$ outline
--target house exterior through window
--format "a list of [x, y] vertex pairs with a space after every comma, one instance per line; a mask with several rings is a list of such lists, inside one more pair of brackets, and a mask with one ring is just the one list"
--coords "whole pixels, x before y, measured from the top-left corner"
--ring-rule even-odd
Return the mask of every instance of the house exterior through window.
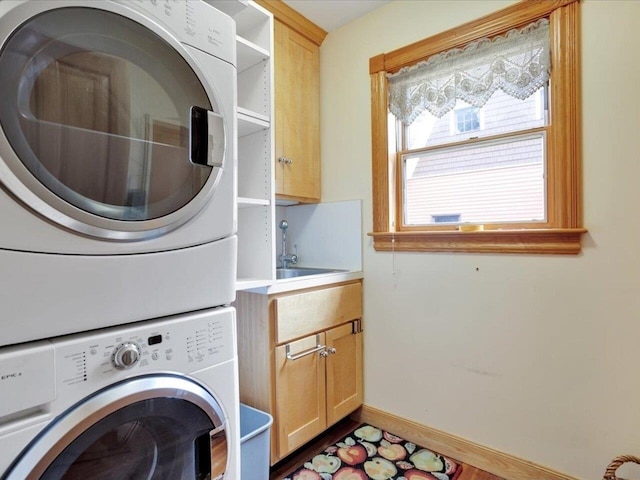
[[[409, 126], [400, 126], [407, 140], [407, 153], [400, 152], [404, 176], [402, 185], [403, 193], [403, 225], [429, 225], [439, 222], [433, 212], [444, 211], [461, 212], [453, 223], [462, 224], [470, 223], [477, 224], [515, 222], [542, 222], [546, 219], [545, 186], [545, 162], [546, 142], [543, 133], [524, 134], [451, 147], [461, 141], [491, 137], [509, 132], [528, 132], [546, 124], [546, 110], [540, 107], [546, 95], [545, 87], [523, 101], [497, 90], [484, 107], [465, 106], [457, 108], [439, 119], [426, 110]], [[481, 127], [480, 113], [483, 119]]]

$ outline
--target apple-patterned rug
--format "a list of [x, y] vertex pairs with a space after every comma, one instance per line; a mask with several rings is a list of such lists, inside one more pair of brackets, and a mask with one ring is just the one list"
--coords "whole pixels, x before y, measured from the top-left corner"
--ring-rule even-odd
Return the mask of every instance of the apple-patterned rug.
[[461, 472], [461, 467], [456, 461], [403, 439], [371, 425], [363, 424], [341, 440], [306, 462], [283, 480], [447, 480], [455, 480]]

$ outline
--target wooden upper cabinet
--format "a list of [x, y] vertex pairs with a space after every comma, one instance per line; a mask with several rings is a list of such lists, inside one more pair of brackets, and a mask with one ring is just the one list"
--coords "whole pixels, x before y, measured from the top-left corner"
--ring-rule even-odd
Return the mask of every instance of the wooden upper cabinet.
[[319, 202], [321, 189], [320, 180], [319, 109], [319, 46], [279, 21], [275, 21], [274, 31], [275, 81], [275, 171], [276, 197], [303, 202]]
[[315, 203], [320, 201], [321, 193], [320, 161], [319, 48], [327, 33], [322, 29], [280, 0], [256, 0], [257, 3], [274, 14], [274, 68], [275, 112], [274, 116], [275, 142], [275, 192], [276, 198], [294, 202]]

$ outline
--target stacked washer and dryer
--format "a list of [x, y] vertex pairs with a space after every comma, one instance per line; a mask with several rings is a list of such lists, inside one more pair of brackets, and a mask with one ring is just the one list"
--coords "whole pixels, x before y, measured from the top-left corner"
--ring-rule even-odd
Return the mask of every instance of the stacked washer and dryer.
[[0, 1], [0, 472], [1, 480], [116, 479], [237, 479], [240, 475], [239, 406], [235, 311], [229, 306], [235, 297], [236, 255], [236, 96], [235, 25], [231, 19], [199, 0], [4, 0]]

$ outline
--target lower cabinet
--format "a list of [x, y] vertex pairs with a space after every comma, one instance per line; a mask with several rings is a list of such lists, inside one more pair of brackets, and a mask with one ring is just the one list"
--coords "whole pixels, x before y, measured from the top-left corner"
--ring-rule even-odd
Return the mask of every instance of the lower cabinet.
[[348, 324], [277, 347], [275, 373], [276, 415], [278, 422], [278, 451], [285, 454], [294, 450], [358, 408], [362, 403], [362, 335], [359, 329], [360, 321], [355, 321]]
[[238, 313], [240, 389], [241, 401], [270, 413], [274, 418], [271, 447], [271, 464], [275, 463], [357, 409], [362, 403], [363, 389], [362, 376], [362, 304], [361, 281], [272, 296], [239, 291], [236, 305]]

